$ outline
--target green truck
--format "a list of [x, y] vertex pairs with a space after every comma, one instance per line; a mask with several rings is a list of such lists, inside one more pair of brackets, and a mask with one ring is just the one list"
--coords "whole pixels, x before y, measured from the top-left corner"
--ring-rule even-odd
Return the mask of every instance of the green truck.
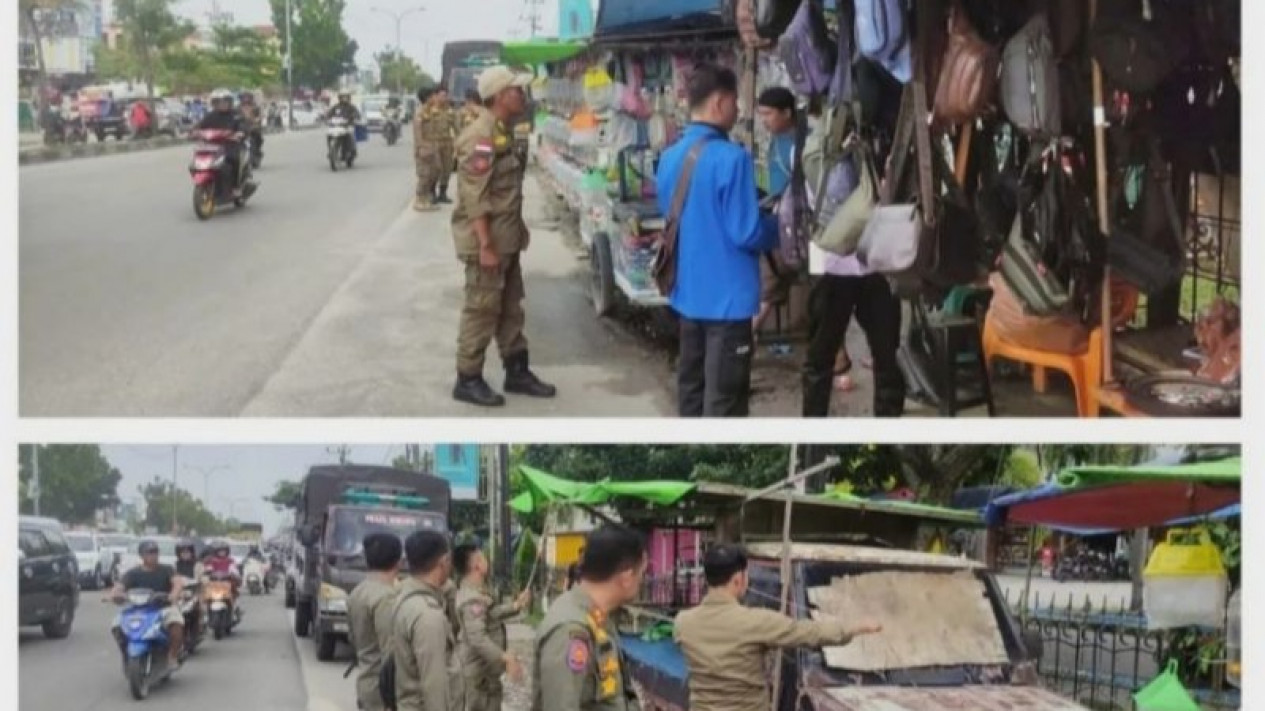
[[297, 550], [295, 555], [294, 620], [296, 636], [313, 638], [320, 661], [332, 660], [338, 643], [347, 641], [349, 632], [347, 601], [349, 593], [368, 573], [362, 545], [365, 536], [372, 533], [392, 533], [403, 539], [419, 529], [447, 532], [452, 488], [446, 480], [421, 473], [378, 466], [338, 465], [312, 467], [303, 481], [296, 519]]

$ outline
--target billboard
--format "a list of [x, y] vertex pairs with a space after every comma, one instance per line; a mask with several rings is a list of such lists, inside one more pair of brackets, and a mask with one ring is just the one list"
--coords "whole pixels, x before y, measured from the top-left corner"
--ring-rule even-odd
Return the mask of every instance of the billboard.
[[594, 27], [594, 16], [593, 7], [590, 0], [559, 0], [559, 12], [558, 39], [563, 40], [585, 39], [592, 35]]
[[481, 466], [481, 452], [479, 444], [439, 444], [434, 446], [434, 475], [447, 480], [452, 487], [454, 498], [477, 498]]

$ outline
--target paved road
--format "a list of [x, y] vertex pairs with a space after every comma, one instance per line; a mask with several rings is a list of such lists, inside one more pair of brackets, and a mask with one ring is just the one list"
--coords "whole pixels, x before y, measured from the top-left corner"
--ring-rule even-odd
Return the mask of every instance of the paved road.
[[[162, 708], [202, 711], [269, 709], [280, 711], [303, 711], [308, 708], [308, 696], [288, 620], [278, 596], [244, 600], [245, 620], [231, 638], [218, 642], [209, 639], [170, 682], [154, 689], [146, 703]], [[71, 637], [65, 640], [45, 640], [37, 629], [22, 629], [19, 640], [19, 707], [25, 711], [119, 711], [137, 709], [121, 671], [118, 652], [107, 631], [117, 607], [99, 602], [101, 592], [84, 592]]]
[[[452, 254], [447, 211], [422, 216], [408, 209], [413, 176], [408, 144], [388, 148], [378, 139], [364, 148], [356, 169], [332, 174], [322, 162], [323, 138], [317, 131], [268, 138], [260, 191], [244, 211], [227, 210], [207, 223], [197, 222], [191, 207], [186, 147], [26, 167], [20, 170], [20, 411], [23, 416], [440, 416], [485, 414], [449, 401], [461, 279]], [[559, 384], [560, 398], [551, 402], [512, 400], [503, 415], [656, 415], [671, 411], [668, 364], [622, 330], [594, 318], [583, 295], [585, 268], [556, 233], [537, 223], [538, 195], [530, 179], [533, 244], [526, 257], [529, 336], [534, 364], [543, 376]], [[486, 373], [495, 386], [501, 381], [499, 361], [493, 353]]]

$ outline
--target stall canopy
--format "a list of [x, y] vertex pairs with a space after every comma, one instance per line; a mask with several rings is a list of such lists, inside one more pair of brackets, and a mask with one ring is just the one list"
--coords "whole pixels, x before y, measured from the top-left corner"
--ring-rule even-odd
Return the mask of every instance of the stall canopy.
[[520, 65], [535, 66], [568, 60], [584, 51], [587, 46], [586, 42], [581, 40], [567, 41], [550, 39], [521, 42], [507, 42], [502, 47], [501, 54], [503, 62], [509, 65]]
[[527, 490], [510, 501], [511, 508], [522, 513], [531, 513], [552, 504], [601, 505], [619, 497], [636, 498], [652, 504], [664, 506], [675, 504], [695, 489], [695, 485], [689, 482], [669, 481], [651, 481], [613, 482], [608, 479], [597, 482], [575, 482], [526, 466], [521, 466], [520, 470], [527, 484]]
[[1011, 525], [1044, 525], [1067, 530], [1094, 531], [1114, 531], [1167, 525], [1180, 520], [1205, 517], [1240, 502], [1241, 460], [1236, 457], [1219, 460], [1175, 465], [1146, 464], [1126, 467], [1100, 466], [1073, 467], [1060, 472], [1053, 481], [1035, 489], [1004, 496], [990, 503], [985, 510], [985, 520], [990, 526]]
[[855, 504], [857, 509], [910, 514], [944, 522], [956, 522], [968, 526], [980, 524], [980, 515], [973, 511], [967, 511], [901, 500], [883, 499], [869, 499], [839, 492], [833, 492], [820, 496], [825, 499]]
[[662, 32], [708, 31], [727, 27], [729, 23], [723, 11], [725, 0], [602, 0], [600, 4], [594, 38], [613, 38]]

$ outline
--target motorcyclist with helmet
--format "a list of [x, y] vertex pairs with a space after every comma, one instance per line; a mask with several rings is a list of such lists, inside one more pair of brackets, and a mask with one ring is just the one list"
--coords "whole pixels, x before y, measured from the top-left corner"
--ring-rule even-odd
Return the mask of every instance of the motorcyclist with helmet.
[[[346, 120], [349, 126], [353, 128], [361, 122], [361, 115], [358, 109], [351, 101], [351, 93], [346, 91], [339, 91], [337, 102], [330, 108], [326, 115], [326, 121], [337, 117]], [[357, 154], [356, 141], [351, 140], [351, 153], [353, 160]]]
[[240, 93], [239, 102], [239, 110], [246, 128], [248, 136], [252, 145], [252, 149], [260, 161], [263, 157], [262, 148], [264, 142], [263, 133], [263, 118], [261, 109], [255, 101], [252, 93], [248, 91]]
[[[197, 554], [198, 546], [196, 542], [190, 539], [183, 539], [176, 546], [177, 561], [175, 571], [181, 578], [191, 581], [196, 585], [200, 584], [204, 571], [203, 565], [198, 559]], [[192, 622], [187, 632], [195, 639], [202, 625], [202, 604], [197, 604], [194, 608], [193, 619], [186, 622]]]
[[240, 141], [244, 139], [248, 128], [241, 115], [234, 110], [234, 101], [232, 93], [225, 89], [216, 89], [210, 96], [212, 108], [198, 125], [198, 130], [220, 130], [232, 132], [234, 140], [224, 144], [226, 160], [232, 169], [236, 178], [234, 186], [234, 198], [242, 195], [245, 182], [244, 167], [241, 157], [241, 148]]
[[237, 600], [241, 578], [240, 572], [231, 555], [230, 545], [224, 541], [217, 541], [213, 546], [209, 556], [204, 561], [205, 575], [224, 575], [230, 578], [234, 602]]
[[[141, 565], [126, 572], [113, 588], [107, 600], [119, 603], [126, 602], [129, 590], [147, 590], [168, 595], [168, 604], [162, 609], [162, 621], [169, 634], [169, 659], [171, 668], [180, 667], [184, 645], [184, 618], [176, 603], [179, 599], [184, 586], [182, 578], [172, 568], [159, 562], [159, 548], [156, 542], [149, 540], [142, 540], [137, 548], [142, 561]], [[121, 641], [120, 618], [116, 617], [111, 629], [116, 639]]]

